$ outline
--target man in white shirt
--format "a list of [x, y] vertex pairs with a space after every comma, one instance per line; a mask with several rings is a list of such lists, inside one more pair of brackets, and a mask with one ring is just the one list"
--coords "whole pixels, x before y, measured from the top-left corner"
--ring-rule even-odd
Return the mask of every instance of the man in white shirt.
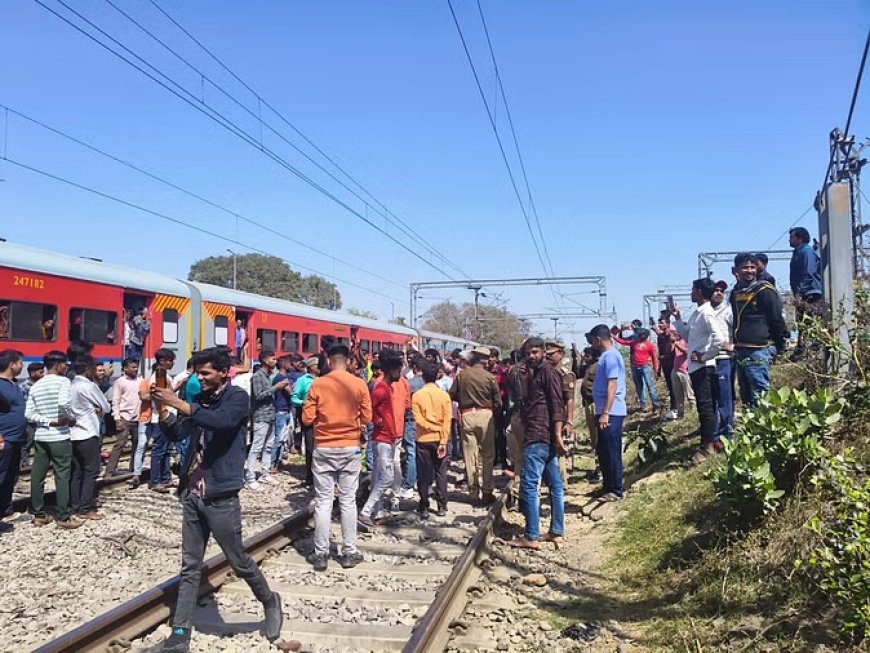
[[99, 520], [104, 517], [97, 512], [96, 499], [96, 479], [100, 471], [100, 429], [103, 415], [111, 413], [111, 408], [104, 395], [94, 381], [96, 370], [95, 360], [90, 355], [83, 355], [78, 357], [74, 366], [76, 374], [70, 389], [70, 404], [75, 423], [70, 429], [73, 453], [73, 467], [71, 487], [71, 502], [73, 513], [86, 520]]
[[691, 297], [698, 307], [686, 323], [682, 319], [680, 309], [674, 306], [673, 314], [676, 319], [675, 326], [678, 332], [687, 342], [689, 353], [688, 371], [695, 397], [700, 423], [701, 445], [691, 460], [696, 464], [701, 464], [715, 451], [714, 438], [716, 423], [716, 401], [718, 394], [718, 386], [716, 376], [715, 360], [727, 338], [721, 331], [718, 320], [710, 303], [714, 290], [714, 282], [708, 278], [701, 278], [693, 281]]

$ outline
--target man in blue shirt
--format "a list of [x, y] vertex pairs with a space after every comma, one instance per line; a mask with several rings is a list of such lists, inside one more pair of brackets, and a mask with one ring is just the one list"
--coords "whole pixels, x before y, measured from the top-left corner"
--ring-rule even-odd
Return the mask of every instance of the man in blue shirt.
[[0, 352], [0, 434], [2, 438], [0, 448], [0, 513], [4, 522], [9, 521], [17, 517], [12, 508], [12, 494], [19, 472], [22, 448], [26, 441], [25, 396], [15, 380], [23, 370], [23, 357], [20, 351], [9, 349]]
[[295, 378], [291, 376], [294, 370], [290, 355], [285, 355], [278, 359], [278, 371], [272, 380], [273, 386], [286, 379], [288, 384], [274, 394], [275, 422], [274, 442], [272, 452], [270, 473], [274, 474], [278, 472], [278, 468], [284, 454], [292, 440], [294, 429], [293, 413], [291, 399], [292, 389]]
[[621, 354], [614, 349], [610, 329], [605, 324], [599, 324], [586, 334], [587, 340], [592, 347], [601, 352], [593, 386], [593, 396], [599, 429], [598, 446], [598, 456], [603, 478], [603, 490], [600, 500], [610, 502], [621, 500], [623, 493], [622, 438], [624, 420], [627, 413], [625, 398], [625, 365]]
[[790, 246], [794, 249], [790, 264], [790, 284], [794, 299], [796, 316], [798, 327], [798, 343], [794, 354], [795, 358], [801, 355], [804, 347], [802, 322], [805, 315], [812, 316], [821, 315], [823, 311], [821, 269], [818, 254], [810, 244], [810, 236], [808, 230], [802, 227], [796, 227], [789, 230], [789, 238]]

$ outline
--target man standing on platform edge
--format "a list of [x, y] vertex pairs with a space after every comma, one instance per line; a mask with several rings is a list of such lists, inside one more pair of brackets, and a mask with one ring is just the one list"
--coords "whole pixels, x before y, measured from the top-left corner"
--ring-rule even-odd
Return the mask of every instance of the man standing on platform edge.
[[172, 634], [164, 641], [163, 651], [170, 653], [186, 653], [190, 647], [192, 616], [198, 597], [203, 559], [209, 537], [213, 534], [235, 573], [249, 585], [265, 610], [265, 635], [270, 642], [278, 639], [283, 621], [281, 597], [271, 590], [262, 572], [246, 552], [242, 543], [241, 509], [238, 495], [244, 484], [245, 476], [244, 466], [249, 398], [245, 391], [230, 384], [227, 376], [232, 363], [228, 354], [218, 348], [195, 353], [193, 359], [194, 369], [202, 387], [202, 395], [190, 404], [177, 397], [171, 388], [151, 386], [150, 393], [160, 411], [160, 424], [166, 437], [175, 442], [190, 436], [187, 455], [180, 465], [179, 495], [182, 505], [182, 564], [177, 601], [172, 621]]

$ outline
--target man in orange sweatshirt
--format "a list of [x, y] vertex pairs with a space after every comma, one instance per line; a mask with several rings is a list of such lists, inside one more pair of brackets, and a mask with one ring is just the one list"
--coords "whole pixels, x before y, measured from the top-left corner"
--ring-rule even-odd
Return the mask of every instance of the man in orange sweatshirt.
[[437, 504], [436, 514], [443, 517], [447, 512], [447, 444], [450, 436], [452, 416], [452, 401], [447, 393], [436, 385], [438, 366], [433, 363], [425, 363], [422, 368], [424, 386], [412, 395], [412, 410], [416, 426], [417, 445], [416, 450], [417, 474], [417, 482], [420, 499], [417, 511], [422, 519], [429, 519], [429, 490], [434, 476], [436, 484], [435, 496]]
[[362, 557], [356, 550], [357, 520], [356, 497], [361, 466], [360, 440], [363, 427], [372, 420], [372, 405], [367, 386], [362, 379], [349, 373], [347, 369], [350, 352], [346, 345], [333, 345], [328, 351], [329, 374], [317, 378], [312, 384], [302, 411], [302, 423], [314, 426], [314, 450], [312, 464], [315, 492], [315, 521], [314, 552], [307, 558], [316, 571], [326, 571], [329, 555], [331, 514], [337, 485], [341, 516], [343, 550], [338, 560], [343, 568], [352, 568], [362, 561]]

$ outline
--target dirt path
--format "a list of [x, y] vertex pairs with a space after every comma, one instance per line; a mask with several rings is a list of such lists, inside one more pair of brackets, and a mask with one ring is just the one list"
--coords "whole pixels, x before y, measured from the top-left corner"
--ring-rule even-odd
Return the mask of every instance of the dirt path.
[[[478, 585], [471, 593], [470, 604], [462, 623], [458, 624], [448, 650], [454, 652], [487, 651], [545, 651], [556, 653], [573, 651], [606, 652], [647, 650], [635, 643], [637, 624], [622, 621], [620, 610], [612, 595], [613, 580], [606, 564], [609, 539], [619, 518], [620, 504], [597, 504], [591, 518], [584, 515], [590, 505], [589, 493], [595, 488], [582, 479], [591, 460], [577, 456], [578, 466], [567, 488], [565, 500], [565, 543], [558, 545], [543, 543], [538, 551], [515, 549], [505, 543], [514, 536], [522, 534], [524, 519], [520, 512], [507, 513], [505, 522], [498, 530], [493, 544], [492, 559]], [[562, 629], [576, 623], [586, 625], [591, 641], [572, 639], [561, 635]], [[542, 532], [547, 530], [549, 522], [549, 504], [545, 497], [542, 509]], [[600, 629], [597, 634], [587, 626], [599, 619]]]

